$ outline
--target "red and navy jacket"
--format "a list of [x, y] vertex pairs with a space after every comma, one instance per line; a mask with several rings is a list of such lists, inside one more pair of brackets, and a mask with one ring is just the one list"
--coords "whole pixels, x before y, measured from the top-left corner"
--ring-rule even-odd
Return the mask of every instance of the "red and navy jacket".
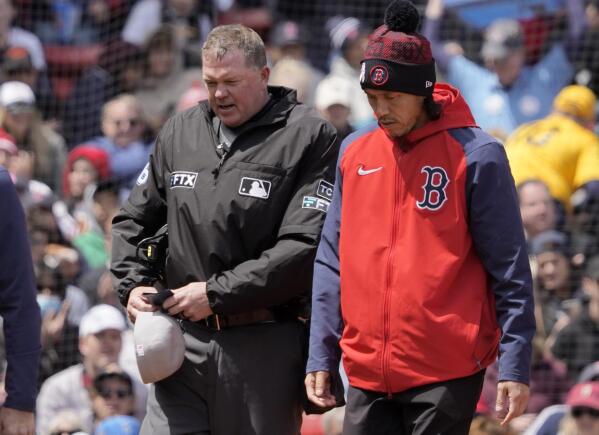
[[531, 275], [514, 183], [502, 145], [477, 127], [468, 107], [456, 89], [443, 83], [435, 86], [434, 99], [443, 105], [442, 116], [409, 133], [400, 145], [376, 125], [353, 134], [342, 143], [338, 161], [334, 194], [325, 222], [316, 258], [313, 285], [310, 349], [307, 372], [337, 369], [342, 349], [344, 366], [352, 386], [374, 391], [394, 393], [418, 386], [471, 375], [492, 363], [499, 353], [500, 379], [528, 383], [532, 340], [535, 330]]

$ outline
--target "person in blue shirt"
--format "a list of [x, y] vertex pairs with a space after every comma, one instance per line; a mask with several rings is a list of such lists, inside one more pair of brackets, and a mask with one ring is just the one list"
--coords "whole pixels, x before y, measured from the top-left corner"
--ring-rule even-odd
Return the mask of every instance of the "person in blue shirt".
[[6, 399], [0, 410], [0, 433], [7, 435], [33, 435], [35, 427], [33, 410], [35, 406], [38, 368], [41, 349], [40, 337], [41, 329], [41, 319], [39, 307], [36, 301], [36, 288], [30, 249], [26, 230], [25, 215], [9, 173], [0, 165], [0, 203], [3, 209], [0, 220], [0, 314], [2, 318], [5, 339], [7, 366], [5, 378]]
[[108, 152], [112, 176], [122, 188], [128, 189], [132, 188], [136, 179], [148, 161], [150, 149], [142, 140], [145, 127], [142, 117], [143, 116], [141, 103], [134, 95], [124, 94], [112, 99], [105, 104], [103, 109], [101, 127], [104, 136], [93, 138], [87, 143]]
[[574, 68], [568, 54], [573, 52], [584, 30], [585, 22], [582, 0], [565, 0], [568, 13], [568, 31], [565, 41], [556, 44], [536, 64], [529, 66], [525, 65], [526, 55], [523, 30], [519, 22], [512, 19], [500, 18], [491, 23], [485, 31], [481, 55], [484, 62], [484, 66], [478, 64], [464, 56], [462, 47], [456, 43], [445, 43], [438, 39], [439, 28], [444, 9], [444, 0], [430, 0], [427, 6], [423, 34], [430, 40], [437, 65], [445, 75], [448, 82], [459, 88], [471, 109], [477, 123], [482, 128], [496, 137], [503, 140], [519, 125], [547, 116], [551, 110], [553, 99], [562, 88], [571, 82], [574, 72]]

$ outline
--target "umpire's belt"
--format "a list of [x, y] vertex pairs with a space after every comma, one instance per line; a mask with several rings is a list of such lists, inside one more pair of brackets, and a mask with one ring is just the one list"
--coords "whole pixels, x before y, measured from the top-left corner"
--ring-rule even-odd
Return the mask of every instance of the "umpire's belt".
[[209, 316], [198, 323], [203, 324], [211, 329], [219, 330], [237, 326], [242, 326], [270, 322], [275, 322], [276, 320], [271, 311], [267, 309], [260, 309], [244, 313], [223, 315], [215, 314]]

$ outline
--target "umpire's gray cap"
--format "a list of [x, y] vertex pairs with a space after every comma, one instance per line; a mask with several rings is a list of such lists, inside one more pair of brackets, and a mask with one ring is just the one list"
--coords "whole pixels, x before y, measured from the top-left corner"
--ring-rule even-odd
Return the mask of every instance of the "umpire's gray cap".
[[147, 384], [159, 381], [171, 375], [179, 369], [183, 363], [185, 352], [185, 343], [182, 330], [177, 320], [166, 314], [158, 312], [139, 312], [135, 322], [134, 337], [137, 364], [143, 382]]

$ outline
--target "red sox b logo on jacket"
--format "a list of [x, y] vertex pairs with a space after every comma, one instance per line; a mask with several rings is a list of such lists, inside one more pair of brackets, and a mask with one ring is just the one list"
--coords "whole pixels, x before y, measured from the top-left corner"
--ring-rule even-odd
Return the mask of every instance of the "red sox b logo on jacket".
[[449, 181], [446, 171], [441, 167], [436, 167], [424, 166], [420, 171], [426, 175], [425, 183], [422, 187], [424, 192], [422, 200], [416, 202], [418, 209], [426, 209], [434, 211], [439, 210], [443, 205], [447, 199], [447, 195], [445, 190]]

